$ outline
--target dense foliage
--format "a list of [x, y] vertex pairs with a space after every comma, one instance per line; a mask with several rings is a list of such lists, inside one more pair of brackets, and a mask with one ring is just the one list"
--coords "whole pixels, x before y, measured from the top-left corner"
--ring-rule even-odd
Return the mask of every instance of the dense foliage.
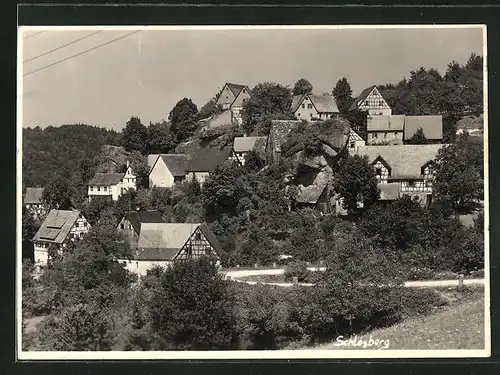
[[289, 88], [272, 82], [264, 82], [256, 85], [251, 91], [251, 98], [244, 103], [243, 120], [243, 128], [248, 135], [255, 133], [258, 135], [267, 135], [269, 132], [271, 119], [291, 119], [292, 92]]
[[301, 77], [295, 84], [292, 90], [293, 95], [300, 95], [305, 94], [312, 93], [313, 89], [313, 87], [311, 83], [305, 79]]

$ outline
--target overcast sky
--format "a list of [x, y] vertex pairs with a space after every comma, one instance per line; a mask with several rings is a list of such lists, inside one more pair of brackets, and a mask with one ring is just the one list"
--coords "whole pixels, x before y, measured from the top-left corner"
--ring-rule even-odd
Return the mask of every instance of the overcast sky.
[[[146, 124], [164, 119], [175, 104], [184, 97], [190, 97], [199, 109], [211, 98], [225, 82], [245, 84], [252, 87], [258, 82], [269, 81], [292, 86], [300, 77], [311, 81], [315, 93], [330, 92], [339, 78], [347, 77], [355, 95], [372, 84], [396, 83], [418, 67], [437, 68], [442, 74], [451, 60], [464, 63], [472, 52], [482, 55], [482, 28], [441, 29], [380, 29], [348, 30], [344, 29], [280, 30], [144, 30], [91, 51], [31, 74], [26, 74], [45, 66], [129, 33], [128, 30], [104, 30], [94, 35], [23, 64], [23, 126], [27, 127], [83, 123], [120, 130], [131, 116], [137, 116]], [[23, 35], [23, 61], [31, 59], [82, 37], [92, 34], [95, 30], [25, 31]]]

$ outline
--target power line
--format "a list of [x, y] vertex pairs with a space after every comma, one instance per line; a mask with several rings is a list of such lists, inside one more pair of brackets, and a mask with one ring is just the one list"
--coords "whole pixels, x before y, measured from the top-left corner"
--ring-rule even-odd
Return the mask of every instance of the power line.
[[127, 37], [133, 34], [140, 32], [142, 30], [136, 30], [138, 31], [131, 32], [127, 34], [96, 46], [76, 54], [70, 56], [66, 58], [62, 59], [50, 64], [29, 72], [22, 75], [25, 76], [32, 74], [50, 67], [60, 63], [64, 62], [81, 55], [104, 46], [112, 43], [119, 40]]
[[56, 51], [73, 44], [77, 42], [90, 37], [100, 32], [100, 31], [101, 30], [97, 31], [79, 38], [63, 45], [53, 49], [29, 59], [23, 61], [23, 63], [26, 63], [34, 60], [51, 53]]
[[23, 39], [25, 40], [38, 35], [46, 31], [44, 30], [37, 32], [33, 34], [27, 36]]

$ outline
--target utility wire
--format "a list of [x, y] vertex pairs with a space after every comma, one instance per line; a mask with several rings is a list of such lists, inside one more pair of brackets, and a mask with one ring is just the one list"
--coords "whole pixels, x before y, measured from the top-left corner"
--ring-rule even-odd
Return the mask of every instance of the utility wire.
[[38, 35], [44, 32], [45, 32], [45, 30], [41, 30], [43, 31], [36, 32], [33, 34], [29, 35], [24, 38], [23, 39], [25, 40]]
[[25, 76], [32, 74], [50, 67], [60, 63], [64, 62], [81, 55], [104, 46], [112, 43], [119, 40], [127, 37], [131, 35], [139, 32], [143, 30], [136, 30], [138, 31], [131, 32], [127, 34], [96, 46], [76, 54], [70, 56], [66, 58], [62, 59], [50, 64], [34, 70], [24, 74], [22, 75]]
[[82, 40], [90, 37], [102, 31], [99, 31], [101, 30], [97, 31], [79, 38], [63, 45], [36, 56], [23, 61], [23, 63], [26, 63], [34, 60], [51, 53], [78, 42]]

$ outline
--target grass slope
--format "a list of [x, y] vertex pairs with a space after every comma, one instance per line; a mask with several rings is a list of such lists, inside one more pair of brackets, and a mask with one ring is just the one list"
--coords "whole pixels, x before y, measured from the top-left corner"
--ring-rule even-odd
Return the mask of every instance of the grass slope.
[[[471, 349], [484, 349], [484, 294], [477, 290], [464, 298], [455, 299], [454, 295], [443, 293], [446, 298], [453, 299], [448, 308], [427, 316], [409, 319], [390, 327], [376, 330], [358, 337], [357, 340], [369, 340], [371, 335], [372, 339], [390, 340], [390, 350], [420, 350]], [[315, 347], [315, 349], [356, 349], [338, 346], [332, 343]]]

